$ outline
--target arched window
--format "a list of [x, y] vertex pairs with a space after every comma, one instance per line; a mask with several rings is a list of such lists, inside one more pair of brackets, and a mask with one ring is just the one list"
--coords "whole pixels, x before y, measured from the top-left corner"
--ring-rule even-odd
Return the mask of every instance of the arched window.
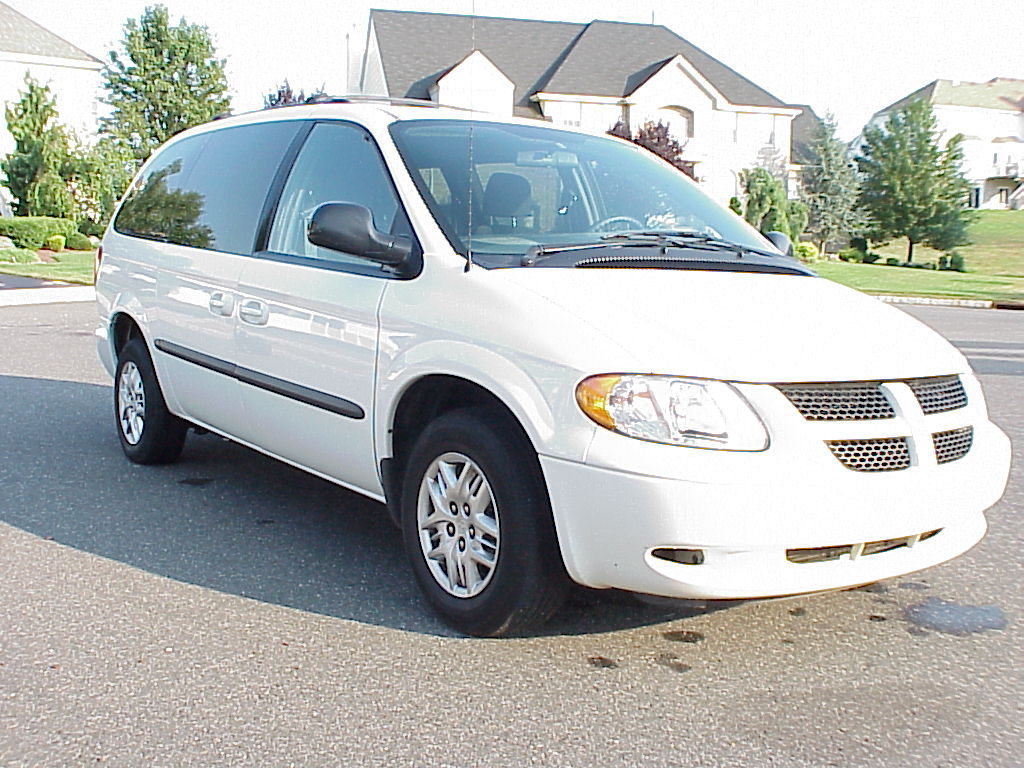
[[662, 107], [659, 111], [659, 118], [669, 125], [671, 131], [678, 140], [694, 137], [694, 112], [688, 108], [676, 105]]

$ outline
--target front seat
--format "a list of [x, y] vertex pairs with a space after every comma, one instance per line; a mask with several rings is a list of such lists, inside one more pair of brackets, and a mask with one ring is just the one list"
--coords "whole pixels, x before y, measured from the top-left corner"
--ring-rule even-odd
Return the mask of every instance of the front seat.
[[513, 173], [497, 172], [492, 174], [488, 180], [484, 194], [482, 208], [485, 224], [479, 231], [483, 233], [510, 234], [532, 232], [536, 230], [539, 209], [532, 197], [532, 190], [529, 182], [522, 176]]

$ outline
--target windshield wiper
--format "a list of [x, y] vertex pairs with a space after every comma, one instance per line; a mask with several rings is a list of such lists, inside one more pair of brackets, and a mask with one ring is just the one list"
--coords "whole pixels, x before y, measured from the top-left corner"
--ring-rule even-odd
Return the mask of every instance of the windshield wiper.
[[740, 259], [746, 254], [756, 254], [761, 256], [778, 257], [780, 254], [754, 248], [719, 237], [689, 230], [655, 230], [647, 231], [630, 230], [605, 234], [601, 239], [605, 241], [613, 241], [631, 245], [638, 244], [648, 244], [665, 247], [705, 247], [709, 249], [734, 251]]
[[732, 251], [739, 259], [748, 254], [770, 257], [777, 257], [782, 254], [752, 248], [723, 238], [687, 230], [669, 231], [647, 231], [631, 230], [606, 234], [601, 236], [601, 242], [560, 245], [534, 245], [527, 249], [521, 260], [521, 266], [532, 266], [548, 256], [564, 252], [590, 250], [619, 246], [660, 248], [665, 256], [669, 248], [689, 248], [711, 250]]

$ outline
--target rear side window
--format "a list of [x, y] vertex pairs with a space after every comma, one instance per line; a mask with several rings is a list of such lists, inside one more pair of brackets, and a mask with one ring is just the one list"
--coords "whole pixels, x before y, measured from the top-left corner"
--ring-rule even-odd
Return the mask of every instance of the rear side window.
[[124, 234], [183, 245], [241, 254], [251, 254], [263, 207], [269, 189], [283, 157], [301, 127], [297, 121], [242, 126], [213, 132], [186, 139], [161, 152], [130, 192], [115, 221], [115, 229]]

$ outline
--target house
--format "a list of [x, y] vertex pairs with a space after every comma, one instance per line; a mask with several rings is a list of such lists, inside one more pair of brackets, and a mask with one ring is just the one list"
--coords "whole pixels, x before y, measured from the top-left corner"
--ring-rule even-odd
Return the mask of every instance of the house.
[[[0, 2], [0, 102], [9, 103], [17, 101], [24, 90], [26, 71], [38, 82], [49, 87], [56, 100], [59, 121], [85, 137], [95, 134], [100, 105], [99, 101], [103, 63], [81, 49], [46, 29], [4, 3]], [[15, 142], [7, 130], [5, 121], [0, 120], [0, 156], [11, 153]]]
[[964, 173], [972, 185], [970, 205], [975, 208], [995, 209], [1024, 208], [1024, 79], [995, 78], [983, 83], [936, 80], [876, 113], [868, 125], [882, 125], [891, 113], [913, 100], [926, 99], [932, 106], [938, 129], [945, 141], [958, 134], [963, 135]]
[[601, 21], [574, 23], [373, 9], [370, 14], [367, 43], [358, 86], [361, 93], [421, 99], [505, 115], [527, 116], [594, 132], [605, 132], [621, 119], [635, 132], [645, 121], [664, 121], [684, 148], [682, 160], [693, 164], [696, 176], [712, 196], [723, 202], [740, 193], [739, 171], [759, 164], [775, 168], [783, 178], [792, 170], [792, 125], [803, 109], [788, 105], [664, 26]]

